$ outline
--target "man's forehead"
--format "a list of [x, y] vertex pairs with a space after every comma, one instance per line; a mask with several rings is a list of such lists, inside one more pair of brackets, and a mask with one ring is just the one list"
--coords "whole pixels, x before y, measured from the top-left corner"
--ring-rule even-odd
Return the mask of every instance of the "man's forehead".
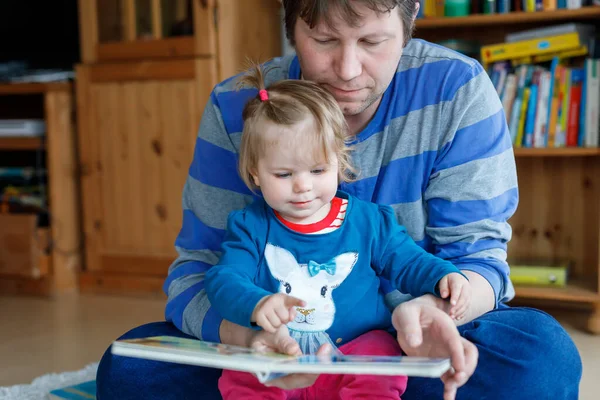
[[343, 13], [338, 7], [328, 10], [326, 14], [321, 15], [319, 19], [315, 21], [315, 25], [312, 29], [308, 26], [313, 32], [323, 34], [339, 33], [345, 30], [363, 30], [365, 34], [373, 34], [380, 33], [386, 29], [381, 23], [390, 18], [398, 17], [398, 22], [402, 23], [396, 10], [391, 10], [388, 12], [381, 12], [372, 10], [362, 4], [353, 11], [357, 11], [350, 16]]

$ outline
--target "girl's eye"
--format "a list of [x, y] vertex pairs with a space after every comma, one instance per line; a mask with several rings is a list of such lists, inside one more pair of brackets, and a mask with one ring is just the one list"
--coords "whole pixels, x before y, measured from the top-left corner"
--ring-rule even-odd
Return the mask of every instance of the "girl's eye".
[[291, 176], [291, 173], [277, 173], [274, 175], [278, 178], [286, 178]]
[[325, 169], [313, 169], [315, 170], [311, 170], [312, 175], [313, 174], [317, 174], [315, 175], [321, 174], [325, 172]]

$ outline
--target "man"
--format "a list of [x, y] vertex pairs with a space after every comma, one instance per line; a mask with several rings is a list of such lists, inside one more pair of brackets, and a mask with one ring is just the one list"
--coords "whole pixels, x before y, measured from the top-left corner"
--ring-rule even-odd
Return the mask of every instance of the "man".
[[[286, 32], [298, 55], [270, 61], [267, 84], [280, 79], [306, 79], [316, 81], [332, 93], [344, 111], [350, 132], [355, 138], [354, 164], [360, 168], [358, 180], [340, 188], [356, 197], [392, 206], [412, 237], [427, 250], [454, 263], [468, 276], [473, 292], [473, 301], [467, 317], [458, 322], [458, 331], [445, 313], [447, 302], [430, 296], [413, 299], [392, 290], [387, 296], [400, 346], [408, 355], [451, 356], [454, 370], [440, 380], [411, 378], [403, 399], [455, 398], [494, 399], [541, 398], [577, 399], [581, 368], [579, 354], [567, 334], [553, 318], [537, 310], [510, 308], [502, 304], [514, 296], [506, 261], [506, 247], [512, 233], [507, 221], [517, 208], [518, 194], [514, 157], [503, 110], [489, 78], [478, 62], [443, 48], [410, 38], [419, 4], [412, 0], [284, 0]], [[223, 321], [211, 307], [203, 289], [204, 272], [217, 262], [228, 213], [253, 201], [236, 171], [236, 157], [242, 129], [241, 111], [246, 100], [257, 93], [247, 90], [235, 91], [235, 80], [228, 80], [216, 87], [205, 110], [184, 195], [184, 223], [176, 244], [180, 257], [172, 264], [164, 287], [169, 297], [166, 309], [167, 322], [141, 326], [124, 337], [186, 334], [206, 340], [268, 348], [284, 352], [294, 352], [289, 336], [274, 337]], [[98, 373], [98, 398], [218, 398], [216, 370], [115, 357], [105, 354]], [[271, 383], [284, 389], [310, 386], [317, 377], [308, 375], [292, 375]]]

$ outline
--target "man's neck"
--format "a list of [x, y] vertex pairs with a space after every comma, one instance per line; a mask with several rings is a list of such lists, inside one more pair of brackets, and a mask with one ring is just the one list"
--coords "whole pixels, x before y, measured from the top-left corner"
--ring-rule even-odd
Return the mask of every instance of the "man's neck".
[[348, 128], [348, 132], [350, 136], [355, 136], [359, 134], [369, 123], [375, 114], [378, 108], [381, 101], [381, 97], [362, 112], [358, 114], [349, 116], [345, 116], [346, 121]]

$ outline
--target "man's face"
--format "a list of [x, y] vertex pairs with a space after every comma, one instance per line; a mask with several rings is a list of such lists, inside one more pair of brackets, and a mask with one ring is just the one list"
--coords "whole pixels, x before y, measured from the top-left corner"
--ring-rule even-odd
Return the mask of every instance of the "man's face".
[[402, 22], [396, 8], [387, 13], [379, 14], [363, 5], [356, 4], [354, 9], [363, 16], [358, 26], [351, 26], [335, 13], [331, 21], [336, 30], [329, 29], [325, 21], [320, 21], [312, 30], [300, 17], [296, 24], [295, 31], [296, 51], [301, 65], [303, 78], [317, 82], [326, 88], [335, 98], [346, 116], [356, 116], [364, 112], [374, 114], [383, 94], [389, 85], [395, 73], [402, 53], [403, 37]]

